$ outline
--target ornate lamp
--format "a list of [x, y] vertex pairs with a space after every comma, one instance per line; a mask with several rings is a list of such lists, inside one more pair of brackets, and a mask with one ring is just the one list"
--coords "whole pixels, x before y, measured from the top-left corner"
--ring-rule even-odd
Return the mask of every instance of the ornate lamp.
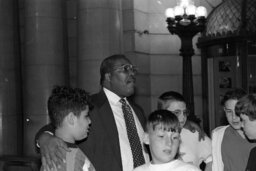
[[192, 65], [192, 61], [191, 57], [194, 55], [194, 51], [192, 41], [193, 37], [198, 33], [203, 31], [205, 27], [207, 12], [206, 8], [202, 6], [195, 7], [193, 2], [189, 0], [180, 0], [174, 8], [168, 8], [165, 13], [167, 18], [168, 29], [171, 34], [175, 34], [179, 36], [181, 40], [181, 45], [180, 54], [183, 58], [183, 94], [188, 104], [189, 108], [191, 112], [189, 117], [196, 122], [201, 122], [195, 117], [194, 110], [194, 103], [193, 82]]

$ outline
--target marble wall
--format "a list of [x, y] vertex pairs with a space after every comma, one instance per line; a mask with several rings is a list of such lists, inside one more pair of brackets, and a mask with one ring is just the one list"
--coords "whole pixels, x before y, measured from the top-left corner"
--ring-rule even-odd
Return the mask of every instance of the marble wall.
[[[133, 3], [134, 9], [130, 9], [128, 14], [127, 9], [122, 14], [128, 16], [125, 18], [132, 18], [133, 16], [134, 23], [124, 24], [124, 37], [131, 41], [125, 43], [125, 48], [134, 59], [137, 65], [144, 67], [140, 69], [137, 85], [138, 91], [136, 99], [144, 108], [147, 114], [151, 111], [156, 109], [157, 99], [158, 96], [165, 91], [172, 90], [182, 92], [182, 58], [179, 54], [179, 50], [181, 46], [181, 41], [177, 35], [171, 35], [166, 27], [167, 26], [165, 14], [165, 10], [176, 5], [176, 1], [160, 0], [134, 0]], [[200, 33], [193, 38], [193, 43], [195, 54], [192, 58], [193, 68], [193, 73], [195, 104], [195, 114], [202, 119], [202, 105], [201, 70], [201, 63], [200, 50], [195, 46]], [[196, 6], [202, 5], [206, 7], [210, 13], [214, 4], [199, 0], [194, 2]], [[214, 5], [217, 5], [216, 0]]]

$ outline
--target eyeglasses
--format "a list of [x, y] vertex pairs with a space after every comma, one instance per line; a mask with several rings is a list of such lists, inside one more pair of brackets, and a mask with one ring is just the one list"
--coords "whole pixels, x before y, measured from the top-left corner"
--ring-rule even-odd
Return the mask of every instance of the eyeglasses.
[[176, 110], [171, 112], [173, 113], [177, 116], [180, 116], [183, 112], [183, 115], [188, 116], [189, 114], [189, 110], [185, 109], [187, 110], [181, 111], [183, 110]]
[[123, 65], [119, 67], [114, 68], [113, 70], [117, 70], [121, 72], [128, 73], [133, 72], [135, 75], [138, 71], [138, 68], [135, 66], [130, 64], [127, 64]]

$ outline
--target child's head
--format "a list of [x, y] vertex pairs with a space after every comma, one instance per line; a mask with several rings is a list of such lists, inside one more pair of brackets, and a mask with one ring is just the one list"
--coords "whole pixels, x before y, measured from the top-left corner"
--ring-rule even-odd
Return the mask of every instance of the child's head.
[[91, 121], [88, 114], [90, 108], [92, 107], [89, 100], [89, 96], [84, 90], [77, 88], [74, 89], [69, 87], [63, 86], [56, 86], [52, 91], [52, 93], [49, 98], [48, 101], [48, 112], [51, 122], [56, 128], [56, 129], [64, 127], [67, 128], [72, 135], [75, 141], [76, 140], [80, 140], [87, 137], [89, 125], [90, 125]]
[[221, 102], [222, 106], [223, 106], [226, 117], [229, 124], [232, 128], [236, 130], [240, 130], [242, 125], [240, 118], [236, 115], [235, 110], [235, 106], [238, 100], [246, 94], [246, 93], [243, 89], [237, 88], [226, 92]]
[[251, 139], [255, 140], [256, 138], [256, 95], [254, 94], [249, 94], [239, 99], [236, 105], [235, 110], [237, 115], [239, 115], [242, 121], [242, 126], [245, 133], [248, 138]]
[[172, 161], [177, 156], [180, 140], [179, 132], [180, 132], [179, 122], [176, 116], [171, 112], [167, 110], [157, 110], [150, 114], [148, 118], [147, 123], [146, 130], [144, 138], [144, 143], [149, 145], [150, 150], [152, 157], [152, 162], [153, 164], [157, 164], [166, 163]]
[[185, 123], [186, 123], [188, 114], [189, 114], [184, 97], [179, 93], [174, 91], [170, 91], [163, 93], [158, 99], [158, 109], [165, 109], [170, 111], [176, 115], [179, 121], [181, 127], [184, 127]]

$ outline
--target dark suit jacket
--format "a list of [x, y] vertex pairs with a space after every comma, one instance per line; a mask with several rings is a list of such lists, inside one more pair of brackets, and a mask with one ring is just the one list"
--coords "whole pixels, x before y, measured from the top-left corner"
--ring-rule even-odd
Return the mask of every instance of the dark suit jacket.
[[[90, 113], [90, 117], [92, 122], [91, 125], [88, 137], [87, 139], [79, 143], [79, 146], [83, 152], [87, 155], [97, 171], [122, 171], [122, 165], [118, 133], [112, 110], [105, 94], [102, 89], [99, 93], [92, 96], [92, 102], [94, 106], [93, 110]], [[145, 127], [145, 117], [142, 109], [137, 105], [129, 101], [129, 102], [137, 116], [143, 127]], [[49, 131], [54, 131], [53, 127], [49, 124], [41, 129], [37, 135], [36, 140], [42, 132], [46, 130]]]
[[[90, 114], [91, 120], [92, 122], [88, 138], [87, 140], [79, 144], [80, 147], [85, 153], [94, 165], [97, 171], [122, 171], [122, 166], [120, 148], [117, 128], [115, 123], [114, 116], [109, 103], [105, 94], [103, 90], [100, 92], [92, 96], [92, 101], [94, 105], [94, 108]], [[145, 117], [142, 110], [138, 106], [133, 103], [129, 101], [130, 104], [135, 112], [143, 127], [145, 126]]]

